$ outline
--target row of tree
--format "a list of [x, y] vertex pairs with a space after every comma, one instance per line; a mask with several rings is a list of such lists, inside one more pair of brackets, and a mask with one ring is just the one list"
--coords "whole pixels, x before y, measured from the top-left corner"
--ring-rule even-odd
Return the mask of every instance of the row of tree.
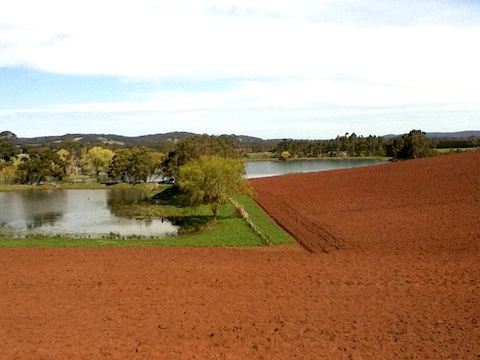
[[201, 156], [218, 156], [226, 158], [239, 158], [239, 153], [230, 137], [201, 135], [196, 135], [180, 140], [167, 155], [158, 151], [144, 146], [136, 146], [129, 148], [110, 149], [105, 147], [95, 146], [88, 149], [73, 142], [66, 142], [62, 148], [46, 147], [42, 146], [23, 148], [16, 145], [14, 136], [0, 139], [0, 169], [5, 183], [36, 184], [46, 180], [61, 181], [67, 178], [90, 177], [105, 177], [112, 181], [135, 183], [151, 181], [163, 177], [176, 178], [181, 166], [192, 160], [197, 159]]
[[350, 135], [348, 133], [331, 140], [284, 140], [278, 144], [274, 150], [278, 158], [285, 160], [289, 158], [306, 158], [329, 157], [388, 157], [396, 159], [411, 159], [428, 156], [432, 156], [436, 142], [430, 138], [427, 137], [425, 133], [420, 130], [413, 130], [406, 134], [395, 137], [387, 138], [372, 136], [366, 137], [358, 136], [354, 133]]
[[382, 157], [386, 156], [386, 151], [385, 142], [382, 137], [372, 136], [366, 137], [358, 136], [354, 133], [350, 135], [348, 133], [343, 136], [339, 136], [335, 139], [327, 140], [283, 140], [275, 147], [274, 151], [277, 155], [277, 157], [287, 157], [286, 151], [290, 157], [295, 158], [338, 157], [360, 157], [364, 156], [375, 157]]

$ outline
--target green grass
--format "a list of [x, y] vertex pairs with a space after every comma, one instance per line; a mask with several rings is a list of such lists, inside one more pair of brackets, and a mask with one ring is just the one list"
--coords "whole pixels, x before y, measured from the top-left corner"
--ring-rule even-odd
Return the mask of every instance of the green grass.
[[33, 185], [0, 185], [0, 192], [14, 191], [18, 191], [29, 190], [37, 189], [40, 188]]
[[477, 148], [437, 148], [432, 151], [439, 153], [440, 154], [446, 154], [464, 152], [475, 151], [479, 149]]
[[144, 191], [148, 194], [153, 192], [157, 192], [163, 188], [164, 188], [168, 185], [161, 185], [149, 183], [143, 183], [134, 185], [123, 183], [108, 186], [104, 184], [94, 182], [92, 183], [81, 183], [67, 182], [59, 184], [54, 184], [48, 183], [40, 185], [9, 185], [1, 184], [0, 180], [0, 192], [13, 191], [41, 190], [62, 189], [136, 189]]
[[256, 153], [251, 153], [245, 154], [245, 159], [249, 161], [260, 160], [260, 161], [265, 160], [269, 160], [274, 158], [275, 157], [275, 153], [271, 152], [258, 152]]
[[263, 209], [258, 206], [254, 200], [247, 196], [239, 196], [234, 199], [244, 208], [244, 209], [248, 214], [250, 218], [253, 222], [259, 229], [262, 233], [268, 237], [273, 245], [275, 245], [294, 242], [293, 238], [286, 232], [275, 223]]

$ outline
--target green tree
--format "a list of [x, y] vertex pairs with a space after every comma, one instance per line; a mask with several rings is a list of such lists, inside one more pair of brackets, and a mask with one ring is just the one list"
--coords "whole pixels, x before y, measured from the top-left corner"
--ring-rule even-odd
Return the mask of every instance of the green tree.
[[239, 154], [235, 148], [233, 138], [229, 136], [194, 135], [183, 139], [178, 142], [175, 147], [175, 150], [171, 151], [163, 162], [164, 174], [171, 177], [176, 177], [181, 166], [192, 160], [197, 159], [202, 156], [214, 156], [212, 155], [228, 158], [238, 158]]
[[400, 158], [401, 156], [402, 149], [403, 149], [405, 144], [405, 140], [403, 136], [399, 136], [401, 137], [396, 137], [390, 140], [386, 147], [386, 152], [387, 156], [394, 158]]
[[407, 134], [394, 138], [387, 148], [387, 153], [388, 155], [398, 159], [412, 159], [424, 157], [429, 156], [431, 152], [431, 148], [432, 142], [428, 138], [425, 133], [419, 130], [412, 130]]
[[114, 156], [114, 151], [107, 149], [97, 146], [96, 146], [88, 150], [86, 157], [87, 159], [88, 166], [91, 170], [95, 171], [96, 176], [101, 172], [107, 172]]
[[469, 136], [468, 136], [467, 140], [469, 148], [470, 147], [477, 147], [479, 145], [480, 141], [480, 137], [477, 137], [473, 135]]
[[239, 193], [248, 191], [248, 184], [243, 176], [245, 172], [244, 164], [242, 160], [217, 156], [201, 156], [200, 158], [192, 160], [180, 167], [178, 179], [178, 183], [181, 190], [187, 194], [191, 206], [195, 206], [203, 204], [210, 204], [215, 222], [217, 219], [217, 214], [219, 205], [226, 202], [229, 198]]
[[161, 165], [161, 156], [159, 153], [152, 151], [145, 147], [139, 146], [131, 149], [131, 155], [130, 159], [131, 163], [131, 173], [133, 178], [135, 182], [145, 182], [149, 180], [149, 178], [156, 174]]
[[16, 137], [13, 133], [7, 131], [3, 131], [5, 132], [0, 133], [0, 160], [3, 160], [7, 162], [11, 160], [14, 156], [18, 154], [19, 150], [15, 145], [13, 141]]
[[125, 182], [129, 182], [130, 176], [129, 178], [130, 158], [130, 149], [120, 149], [116, 151], [109, 168], [108, 175], [112, 178], [117, 181]]
[[117, 150], [114, 156], [109, 169], [109, 175], [116, 180], [119, 180], [123, 182], [146, 182], [153, 176], [157, 175], [159, 171], [163, 157], [161, 153], [154, 151], [152, 151], [145, 147], [141, 146], [128, 149], [123, 149]]
[[90, 172], [90, 165], [87, 160], [87, 148], [79, 141], [75, 138], [68, 138], [63, 140], [61, 144], [60, 155], [66, 159], [67, 165], [67, 174], [71, 176], [86, 175]]
[[14, 181], [15, 177], [15, 171], [14, 160], [7, 162], [0, 160], [0, 174], [4, 184], [6, 185], [10, 184]]
[[14, 162], [15, 166], [15, 170], [16, 182], [23, 184], [39, 184], [44, 180], [49, 179], [61, 181], [66, 173], [65, 164], [57, 153], [48, 148], [35, 150], [30, 151], [28, 155], [19, 156], [17, 160]]
[[6, 130], [8, 131], [2, 131], [0, 134], [0, 140], [8, 140], [15, 139], [18, 137], [13, 132]]
[[429, 156], [431, 147], [431, 142], [428, 138], [425, 133], [419, 130], [413, 130], [406, 136], [405, 143], [404, 154], [406, 158], [411, 159], [419, 158]]

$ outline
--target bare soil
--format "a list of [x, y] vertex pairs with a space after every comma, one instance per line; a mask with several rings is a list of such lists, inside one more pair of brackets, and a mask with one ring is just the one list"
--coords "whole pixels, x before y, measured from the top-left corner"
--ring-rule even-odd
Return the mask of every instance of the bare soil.
[[348, 170], [253, 180], [259, 203], [300, 242], [307, 251], [289, 245], [277, 251], [258, 251], [254, 249], [198, 248], [0, 249], [0, 359], [416, 359], [480, 359], [480, 215], [480, 152], [476, 152]]

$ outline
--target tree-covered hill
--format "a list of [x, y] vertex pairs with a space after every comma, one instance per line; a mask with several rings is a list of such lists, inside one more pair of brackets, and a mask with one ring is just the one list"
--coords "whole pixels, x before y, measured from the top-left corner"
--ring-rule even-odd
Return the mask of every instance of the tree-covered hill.
[[[163, 133], [146, 135], [134, 137], [130, 137], [112, 134], [67, 134], [59, 136], [48, 136], [29, 138], [16, 138], [14, 142], [20, 145], [60, 147], [65, 143], [72, 142], [87, 146], [107, 146], [113, 148], [117, 148], [139, 146], [144, 146], [164, 151], [173, 146], [180, 140], [197, 134], [189, 132], [170, 132], [168, 133]], [[280, 140], [265, 140], [260, 138], [242, 135], [235, 135], [221, 135], [231, 137], [238, 148], [248, 148], [254, 151], [267, 151], [274, 147]]]

